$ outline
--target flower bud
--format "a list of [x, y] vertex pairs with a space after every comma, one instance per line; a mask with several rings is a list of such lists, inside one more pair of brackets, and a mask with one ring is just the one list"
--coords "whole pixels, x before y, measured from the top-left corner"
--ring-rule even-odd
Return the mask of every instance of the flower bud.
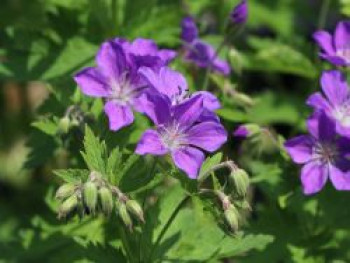
[[76, 195], [73, 195], [67, 199], [63, 202], [59, 208], [59, 213], [58, 217], [60, 218], [65, 217], [71, 212], [75, 209], [78, 204], [78, 199]]
[[97, 191], [97, 187], [94, 183], [89, 181], [85, 183], [83, 193], [84, 202], [87, 207], [90, 211], [94, 213], [96, 208], [97, 202], [98, 193]]
[[58, 130], [59, 132], [64, 134], [68, 133], [70, 126], [70, 120], [68, 116], [64, 116], [64, 117], [60, 119], [58, 126]]
[[258, 125], [254, 124], [243, 124], [245, 125], [241, 125], [234, 131], [233, 135], [236, 137], [240, 137], [247, 138], [257, 134], [260, 132], [260, 128]]
[[75, 189], [75, 185], [67, 183], [59, 187], [60, 188], [56, 191], [56, 195], [55, 197], [60, 200], [62, 200], [70, 196], [74, 193]]
[[99, 193], [102, 209], [103, 212], [108, 215], [112, 212], [113, 208], [113, 198], [112, 193], [108, 188], [104, 187], [102, 187], [99, 191]]
[[118, 204], [118, 213], [121, 219], [126, 226], [131, 230], [132, 230], [132, 220], [127, 210], [125, 203], [121, 202], [123, 203]]
[[133, 214], [142, 222], [144, 222], [144, 216], [143, 211], [141, 207], [137, 201], [133, 200], [129, 200], [126, 202], [126, 206], [128, 210], [129, 211]]
[[242, 197], [246, 196], [249, 185], [249, 177], [245, 170], [241, 169], [235, 169], [235, 170], [231, 172], [230, 177], [229, 177], [231, 182], [233, 183], [236, 193], [241, 197]]
[[234, 7], [235, 8], [231, 11], [230, 18], [232, 24], [237, 25], [243, 24], [246, 22], [248, 14], [248, 7], [247, 0], [242, 0], [238, 5]]
[[223, 210], [229, 209], [228, 208], [231, 204], [230, 197], [228, 196], [224, 193], [218, 190], [216, 191], [215, 192], [215, 193], [220, 200], [222, 204]]
[[224, 212], [225, 219], [229, 225], [231, 229], [231, 230], [236, 231], [238, 230], [239, 224], [239, 214], [237, 210], [234, 205], [231, 204]]

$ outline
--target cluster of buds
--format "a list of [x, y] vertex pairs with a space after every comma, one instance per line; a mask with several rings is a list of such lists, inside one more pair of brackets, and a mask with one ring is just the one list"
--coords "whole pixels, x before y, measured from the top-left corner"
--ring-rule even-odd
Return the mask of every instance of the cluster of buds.
[[[245, 209], [250, 208], [247, 199], [247, 195], [249, 187], [249, 177], [246, 171], [240, 168], [232, 161], [228, 161], [219, 164], [212, 167], [208, 173], [212, 173], [217, 170], [224, 168], [228, 168], [230, 171], [225, 184], [219, 189], [201, 189], [200, 192], [203, 193], [210, 193], [214, 194], [216, 201], [219, 201], [219, 206], [218, 206], [220, 218], [223, 216], [231, 232], [237, 232], [239, 228], [243, 221], [243, 219], [241, 215], [241, 211]], [[206, 177], [208, 179], [212, 177]]]
[[131, 199], [116, 186], [111, 186], [98, 172], [91, 172], [88, 180], [84, 183], [75, 183], [77, 184], [66, 183], [59, 188], [56, 193], [56, 198], [61, 201], [58, 214], [58, 218], [66, 218], [76, 212], [81, 216], [88, 214], [94, 215], [100, 212], [108, 216], [113, 212], [113, 209], [115, 209], [120, 218], [127, 227], [132, 231], [133, 223], [133, 217], [144, 223], [143, 210], [137, 201]]

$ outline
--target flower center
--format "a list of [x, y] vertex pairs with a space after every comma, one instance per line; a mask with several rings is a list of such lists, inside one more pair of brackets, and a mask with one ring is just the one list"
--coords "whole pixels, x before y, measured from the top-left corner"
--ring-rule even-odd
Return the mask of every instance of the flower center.
[[336, 108], [333, 113], [335, 119], [336, 118], [342, 125], [342, 126], [346, 127], [350, 127], [350, 100], [349, 100], [342, 105]]
[[109, 97], [109, 100], [115, 101], [119, 104], [124, 105], [128, 104], [130, 100], [136, 96], [137, 91], [133, 89], [129, 81], [126, 76], [126, 74], [123, 74], [120, 78], [119, 80], [112, 79], [109, 84], [110, 84], [110, 89], [111, 89]]
[[313, 151], [313, 156], [314, 158], [319, 160], [323, 163], [334, 163], [336, 160], [338, 156], [338, 150], [336, 145], [328, 142], [324, 142], [322, 143], [318, 143], [314, 146]]
[[337, 55], [338, 56], [342, 58], [346, 61], [347, 64], [350, 64], [350, 48], [341, 48], [343, 49], [338, 49], [336, 53]]
[[180, 124], [174, 122], [171, 124], [166, 126], [160, 127], [160, 136], [163, 143], [165, 145], [171, 150], [174, 150], [178, 148], [182, 145], [186, 144], [186, 135], [183, 129], [184, 128], [181, 128]]

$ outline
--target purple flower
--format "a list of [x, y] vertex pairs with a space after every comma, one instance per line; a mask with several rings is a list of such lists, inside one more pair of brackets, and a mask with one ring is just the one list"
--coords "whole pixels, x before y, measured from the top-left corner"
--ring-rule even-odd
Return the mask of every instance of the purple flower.
[[[158, 70], [153, 70], [149, 68], [143, 67], [139, 69], [139, 74], [144, 77], [145, 81], [153, 88], [158, 92], [168, 97], [173, 105], [176, 105], [185, 101], [189, 99], [190, 95], [188, 92], [188, 86], [186, 80], [182, 74], [167, 67], [163, 67]], [[203, 104], [206, 109], [213, 111], [222, 107], [216, 96], [209, 92], [204, 91], [193, 92], [192, 96], [201, 96], [203, 100]]]
[[322, 75], [321, 80], [321, 84], [324, 95], [323, 96], [321, 92], [317, 92], [310, 96], [308, 100], [307, 99], [307, 104], [311, 106], [317, 110], [323, 110], [327, 114], [329, 118], [333, 119], [336, 123], [337, 132], [344, 136], [350, 137], [350, 90], [344, 77], [341, 72], [333, 70], [334, 71], [325, 71]]
[[322, 58], [327, 60], [333, 64], [337, 66], [348, 66], [350, 63], [350, 21], [342, 21], [337, 24], [334, 36], [331, 36], [328, 32], [321, 30], [314, 33], [313, 37], [320, 47], [321, 51], [320, 55]]
[[200, 117], [204, 108], [203, 105], [203, 99], [199, 96], [193, 97], [180, 104], [173, 106], [169, 98], [161, 94], [146, 94], [148, 104], [145, 112], [156, 125], [156, 130], [148, 130], [144, 133], [137, 146], [136, 153], [142, 155], [147, 154], [160, 155], [171, 154], [173, 160], [176, 166], [187, 174], [191, 178], [196, 178], [199, 170], [204, 160], [204, 154], [202, 150], [213, 152], [220, 148], [227, 139], [227, 134], [224, 128], [220, 123], [211, 121], [201, 121]]
[[248, 7], [247, 0], [242, 0], [232, 11], [230, 15], [231, 22], [234, 24], [243, 24], [247, 21], [248, 11]]
[[185, 59], [195, 64], [199, 67], [204, 68], [208, 68], [212, 69], [221, 74], [226, 75], [230, 74], [230, 68], [229, 64], [225, 61], [221, 60], [218, 56], [215, 49], [209, 44], [200, 40], [198, 36], [198, 30], [194, 21], [192, 17], [185, 17], [182, 21], [181, 25], [182, 29], [181, 37], [185, 44], [184, 46], [185, 50]]
[[285, 144], [285, 148], [295, 163], [302, 164], [301, 179], [304, 193], [307, 195], [319, 192], [324, 186], [329, 177], [336, 190], [350, 190], [350, 160], [348, 157], [350, 150], [350, 140], [344, 137], [337, 137], [335, 123], [327, 115], [322, 112], [316, 112], [308, 121], [308, 129], [311, 135], [304, 135], [288, 140]]
[[112, 41], [103, 43], [96, 57], [97, 67], [88, 67], [79, 72], [75, 75], [74, 79], [84, 94], [93, 97], [98, 97], [105, 98], [106, 102], [104, 110], [109, 119], [109, 126], [111, 130], [116, 131], [132, 123], [134, 119], [132, 109], [142, 111], [138, 99], [144, 85], [137, 73], [137, 69], [133, 63], [127, 59], [127, 55], [121, 45]]

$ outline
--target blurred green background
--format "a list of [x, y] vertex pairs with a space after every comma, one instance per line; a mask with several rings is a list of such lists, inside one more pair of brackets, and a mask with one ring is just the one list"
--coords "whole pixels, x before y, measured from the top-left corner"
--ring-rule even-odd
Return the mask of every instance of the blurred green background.
[[[138, 37], [152, 38], [162, 47], [180, 49], [180, 21], [186, 15], [193, 15], [199, 24], [202, 37], [215, 46], [222, 42], [225, 20], [237, 0], [29, 0], [2, 0], [0, 11], [0, 209], [0, 262], [78, 262], [82, 257], [98, 263], [101, 253], [113, 260], [113, 251], [101, 248], [100, 221], [86, 222], [83, 226], [76, 224], [64, 225], [56, 220], [50, 199], [57, 182], [52, 173], [52, 169], [67, 167], [67, 151], [46, 131], [40, 130], [40, 122], [30, 125], [41, 116], [51, 114], [61, 117], [74, 98], [76, 87], [72, 79], [73, 73], [84, 66], [93, 64], [95, 54], [100, 44], [106, 39], [120, 36], [130, 39]], [[311, 37], [315, 29], [322, 28], [332, 31], [338, 21], [350, 15], [350, 0], [249, 0], [249, 20], [243, 31], [235, 37], [221, 55], [229, 60], [234, 70], [228, 81], [216, 76], [211, 76], [211, 89], [222, 99], [224, 107], [219, 113], [228, 129], [233, 130], [239, 123], [252, 122], [268, 127], [276, 134], [280, 134], [286, 138], [305, 131], [304, 121], [310, 112], [304, 102], [308, 95], [318, 89], [318, 78], [321, 70], [329, 67], [318, 60], [317, 49]], [[253, 187], [252, 202], [253, 211], [245, 228], [250, 233], [261, 233], [273, 236], [273, 242], [262, 250], [238, 258], [235, 262], [350, 262], [350, 213], [348, 205], [350, 194], [337, 192], [330, 187], [315, 197], [304, 197], [301, 193], [297, 167], [282, 162], [281, 158], [270, 153], [260, 153], [258, 157], [249, 151], [247, 145], [235, 139], [231, 139], [224, 151], [248, 169], [252, 176]], [[172, 65], [186, 75], [192, 89], [200, 89], [199, 83], [193, 75], [190, 67], [179, 59]], [[233, 95], [233, 90], [250, 96], [254, 103], [248, 107]], [[81, 149], [71, 143], [70, 154], [76, 153]], [[83, 227], [97, 231], [87, 235]], [[88, 240], [93, 242], [83, 245], [81, 240]]]

